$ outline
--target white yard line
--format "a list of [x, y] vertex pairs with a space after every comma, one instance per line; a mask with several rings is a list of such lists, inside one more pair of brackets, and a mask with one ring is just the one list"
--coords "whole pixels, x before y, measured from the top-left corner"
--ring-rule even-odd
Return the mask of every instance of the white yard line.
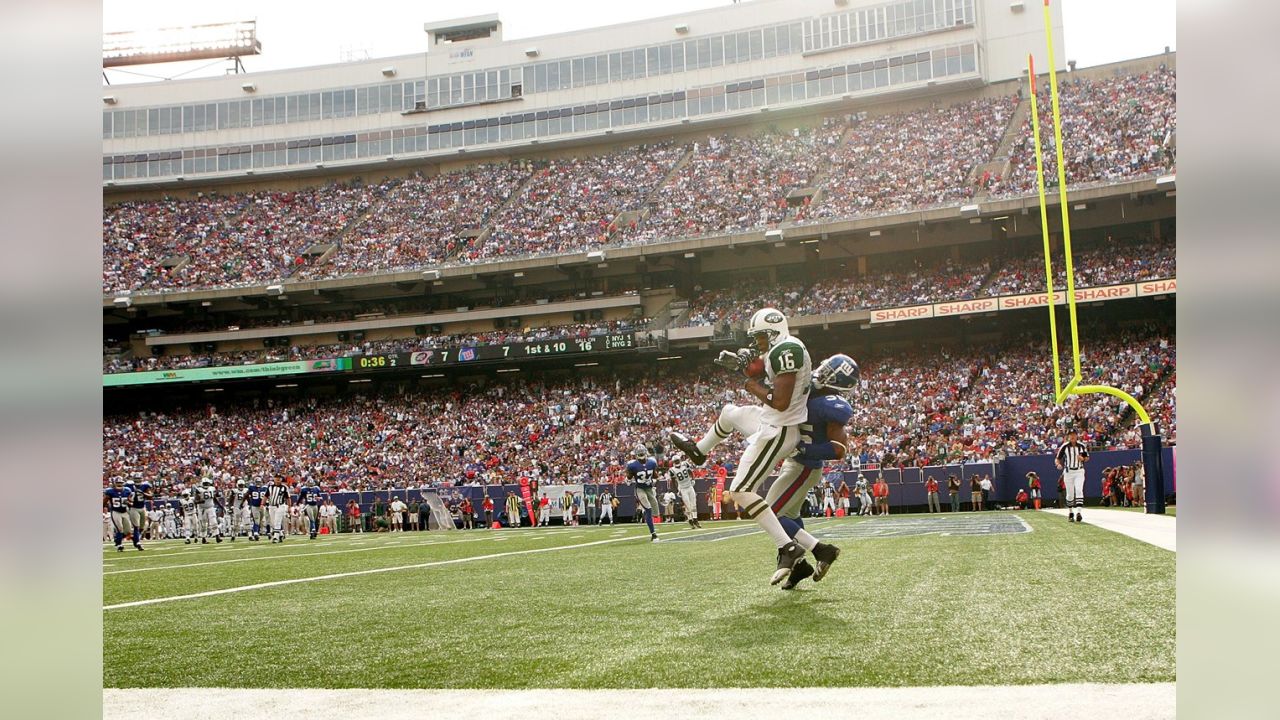
[[314, 552], [287, 553], [282, 555], [216, 560], [190, 563], [144, 567], [104, 572], [103, 575], [112, 575], [206, 566], [257, 561], [313, 556], [355, 553], [372, 551], [391, 548], [404, 549], [408, 548], [484, 541], [489, 538], [472, 538], [463, 540], [443, 541], [433, 541], [401, 545], [397, 542], [372, 547]]
[[[1172, 552], [1176, 552], [1176, 517], [1149, 514], [1116, 509], [1096, 508], [1083, 508], [1084, 525], [1092, 524], [1104, 529], [1118, 533]], [[1067, 514], [1064, 510], [1053, 508], [1044, 511], [1060, 516]]]
[[275, 581], [182, 595], [154, 598], [102, 606], [104, 611], [151, 605], [183, 600], [193, 599], [310, 582], [368, 575], [403, 570], [420, 569], [473, 562], [484, 560], [581, 548], [633, 540], [648, 539], [646, 535], [635, 535], [630, 537], [609, 539], [569, 545], [513, 551], [407, 565], [378, 568], [316, 576]]
[[128, 719], [161, 715], [172, 720], [222, 720], [228, 717], [269, 717], [275, 720], [312, 720], [318, 708], [359, 708], [358, 716], [384, 720], [455, 719], [461, 707], [475, 717], [519, 717], [523, 720], [598, 720], [611, 717], [643, 718], [678, 717], [687, 720], [774, 720], [779, 717], [820, 718], [855, 718], [862, 720], [987, 720], [992, 717], [1051, 720], [1160, 720], [1176, 717], [1176, 686], [1172, 683], [1108, 685], [1091, 683], [1054, 685], [906, 687], [898, 688], [800, 688], [584, 690], [571, 689], [379, 690], [177, 688], [173, 689], [104, 689], [103, 694], [103, 720]]

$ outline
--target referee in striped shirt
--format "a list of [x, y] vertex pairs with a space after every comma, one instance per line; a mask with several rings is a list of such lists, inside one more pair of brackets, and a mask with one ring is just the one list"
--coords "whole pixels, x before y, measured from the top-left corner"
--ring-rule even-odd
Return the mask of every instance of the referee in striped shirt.
[[1085, 478], [1084, 465], [1090, 455], [1085, 446], [1077, 440], [1077, 433], [1072, 429], [1067, 435], [1067, 440], [1058, 449], [1055, 458], [1055, 466], [1064, 472], [1064, 479], [1066, 490], [1066, 502], [1069, 513], [1069, 522], [1083, 522], [1081, 510], [1084, 503], [1084, 484]]
[[272, 543], [282, 543], [284, 539], [284, 522], [290, 502], [290, 487], [284, 482], [283, 476], [276, 474], [273, 483], [267, 487], [267, 499], [269, 514], [269, 519], [272, 529]]

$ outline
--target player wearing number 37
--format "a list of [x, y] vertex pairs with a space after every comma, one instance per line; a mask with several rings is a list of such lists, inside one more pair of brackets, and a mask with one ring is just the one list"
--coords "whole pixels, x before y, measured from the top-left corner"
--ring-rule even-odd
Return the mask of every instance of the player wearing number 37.
[[[807, 549], [813, 552], [823, 575], [840, 551], [836, 547], [819, 542], [802, 528], [793, 539], [781, 523], [771, 503], [757, 493], [759, 487], [779, 462], [793, 454], [801, 439], [802, 427], [807, 421], [809, 392], [813, 374], [810, 356], [802, 341], [790, 334], [786, 317], [773, 307], [756, 311], [748, 323], [747, 334], [755, 344], [754, 350], [726, 351], [714, 362], [732, 370], [745, 371], [749, 378], [744, 389], [765, 404], [749, 406], [726, 405], [702, 438], [695, 443], [681, 433], [673, 432], [669, 438], [696, 466], [705, 463], [710, 452], [735, 431], [747, 437], [747, 446], [737, 464], [735, 476], [726, 488], [728, 496], [773, 539], [778, 549], [777, 569], [771, 579], [772, 585], [787, 580], [803, 558]], [[780, 491], [781, 479], [772, 488]]]

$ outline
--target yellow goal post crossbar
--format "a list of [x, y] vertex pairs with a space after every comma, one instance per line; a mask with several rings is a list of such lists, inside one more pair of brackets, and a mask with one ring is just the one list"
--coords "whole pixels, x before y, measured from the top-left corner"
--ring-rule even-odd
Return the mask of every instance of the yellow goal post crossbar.
[[1129, 394], [1117, 388], [1101, 385], [1080, 385], [1082, 374], [1074, 279], [1073, 262], [1064, 157], [1050, 11], [1050, 0], [1044, 0], [1043, 14], [1047, 48], [1053, 124], [1066, 277], [1066, 298], [1071, 332], [1072, 376], [1064, 387], [1062, 380], [1057, 333], [1053, 276], [1040, 128], [1033, 56], [1028, 55], [1028, 70], [1030, 81], [1031, 109], [1046, 277], [1046, 303], [1048, 307], [1054, 380], [1055, 402], [1061, 405], [1069, 395], [1106, 394], [1121, 399], [1131, 407], [1144, 425], [1151, 425], [1150, 417], [1139, 401]]

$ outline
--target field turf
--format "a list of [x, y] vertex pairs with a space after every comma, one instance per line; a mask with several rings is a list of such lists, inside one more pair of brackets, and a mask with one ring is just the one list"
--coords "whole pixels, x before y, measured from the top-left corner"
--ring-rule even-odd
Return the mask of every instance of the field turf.
[[[1068, 524], [1063, 517], [1029, 511], [810, 520], [815, 535], [829, 534], [844, 551], [826, 579], [787, 593], [767, 583], [776, 558], [772, 544], [748, 522], [707, 523], [701, 532], [679, 524], [659, 525], [663, 541], [651, 545], [643, 525], [515, 530], [293, 537], [281, 546], [262, 541], [187, 546], [173, 541], [151, 543], [145, 552], [104, 550], [104, 687], [577, 688], [985, 685], [1080, 682], [1165, 682], [1175, 680], [1175, 554], [1092, 526]], [[1015, 533], [967, 534], [949, 525], [964, 518], [968, 524], [996, 518]], [[120, 605], [291, 580], [298, 582], [141, 605]]]

